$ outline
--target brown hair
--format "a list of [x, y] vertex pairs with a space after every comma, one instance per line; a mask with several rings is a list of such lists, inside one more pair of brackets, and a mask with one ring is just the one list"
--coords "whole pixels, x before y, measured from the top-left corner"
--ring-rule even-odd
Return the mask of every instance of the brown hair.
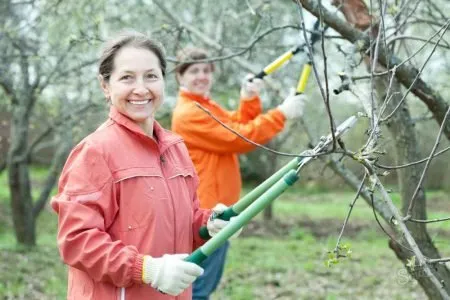
[[[179, 63], [176, 67], [176, 73], [180, 74], [181, 76], [185, 72], [188, 67], [196, 63], [195, 61], [198, 60], [208, 59], [209, 58], [209, 54], [208, 53], [205, 49], [194, 47], [187, 47], [185, 48], [180, 50], [177, 54], [177, 60]], [[213, 72], [214, 70], [214, 65], [211, 61], [210, 63], [211, 67]]]
[[127, 46], [131, 46], [133, 47], [147, 49], [156, 55], [159, 61], [163, 76], [165, 76], [167, 63], [166, 60], [163, 46], [158, 41], [154, 40], [139, 32], [126, 30], [120, 33], [114, 38], [107, 42], [104, 47], [99, 62], [99, 67], [98, 71], [105, 81], [109, 81], [112, 72], [114, 67], [114, 59], [119, 50]]

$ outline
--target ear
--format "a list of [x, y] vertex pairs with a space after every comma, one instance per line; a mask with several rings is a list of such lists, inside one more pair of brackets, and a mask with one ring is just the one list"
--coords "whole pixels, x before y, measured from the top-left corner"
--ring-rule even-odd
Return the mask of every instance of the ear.
[[108, 98], [109, 100], [110, 96], [109, 85], [107, 81], [104, 79], [102, 75], [98, 75], [98, 79], [100, 83], [100, 85], [107, 100]]
[[183, 85], [181, 83], [182, 75], [179, 74], [181, 73], [176, 73], [176, 80], [179, 85]]

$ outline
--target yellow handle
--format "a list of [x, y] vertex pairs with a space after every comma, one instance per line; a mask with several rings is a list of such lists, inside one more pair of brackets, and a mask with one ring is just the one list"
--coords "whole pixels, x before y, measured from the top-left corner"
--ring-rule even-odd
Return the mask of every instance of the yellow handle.
[[300, 94], [304, 93], [309, 76], [311, 72], [311, 65], [310, 63], [306, 63], [303, 68], [302, 73], [299, 80], [296, 90], [297, 95], [298, 94]]
[[267, 75], [271, 73], [277, 69], [293, 56], [295, 54], [291, 51], [286, 52], [286, 53], [279, 57], [274, 61], [270, 64], [264, 68], [264, 73]]

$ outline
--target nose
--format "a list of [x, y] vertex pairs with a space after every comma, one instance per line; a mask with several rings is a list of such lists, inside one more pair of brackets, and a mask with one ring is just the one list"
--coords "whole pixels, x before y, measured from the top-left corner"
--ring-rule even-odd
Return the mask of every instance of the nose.
[[143, 79], [138, 79], [135, 84], [135, 86], [133, 90], [133, 93], [140, 96], [146, 96], [149, 92], [149, 90], [146, 85]]
[[208, 77], [208, 73], [206, 72], [200, 72], [199, 74], [199, 78], [203, 80], [207, 79]]

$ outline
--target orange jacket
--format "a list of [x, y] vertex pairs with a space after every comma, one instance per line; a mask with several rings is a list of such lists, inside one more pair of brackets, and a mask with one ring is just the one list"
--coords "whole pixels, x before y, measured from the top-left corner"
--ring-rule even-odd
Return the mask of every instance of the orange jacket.
[[189, 253], [203, 242], [197, 232], [206, 222], [211, 212], [200, 209], [196, 192], [198, 184], [198, 179], [186, 148], [181, 138], [161, 128], [158, 123], [154, 121], [154, 131], [159, 143], [147, 136], [136, 124], [112, 107], [110, 113], [110, 118], [96, 131], [88, 136], [73, 149], [66, 163], [59, 181], [59, 191], [52, 201], [52, 207], [58, 214], [58, 243], [60, 254], [64, 262], [69, 265], [68, 288], [68, 299], [78, 300], [133, 299], [191, 299], [191, 288], [176, 297], [163, 294], [142, 282], [142, 259], [144, 254], [159, 257], [164, 254]]
[[241, 187], [241, 179], [237, 154], [252, 151], [256, 147], [245, 141], [224, 127], [195, 105], [196, 101], [207, 109], [222, 122], [245, 137], [257, 143], [263, 144], [267, 142], [283, 129], [285, 122], [285, 116], [277, 109], [271, 110], [265, 114], [261, 114], [262, 109], [259, 97], [251, 99], [241, 99], [240, 106], [238, 110], [232, 112], [224, 110], [215, 102], [211, 100], [181, 89], [172, 119], [172, 130], [182, 136], [185, 142], [200, 179], [199, 194], [201, 208], [212, 208], [218, 203], [223, 203], [229, 206], [235, 203], [239, 198]]

